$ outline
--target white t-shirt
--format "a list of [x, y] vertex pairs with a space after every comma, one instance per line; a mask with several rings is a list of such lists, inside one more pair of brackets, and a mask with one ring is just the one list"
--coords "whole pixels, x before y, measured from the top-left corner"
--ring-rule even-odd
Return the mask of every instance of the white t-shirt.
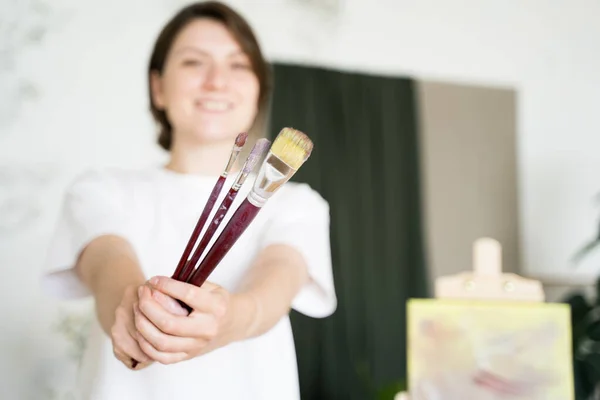
[[[141, 171], [129, 171], [113, 169], [91, 171], [80, 176], [68, 189], [56, 232], [49, 249], [48, 268], [51, 272], [43, 278], [46, 289], [61, 297], [80, 297], [90, 295], [71, 269], [83, 248], [96, 237], [105, 234], [119, 235], [131, 242], [147, 277], [158, 275], [171, 276], [217, 178], [213, 177], [180, 174], [159, 167]], [[235, 343], [195, 359], [167, 366], [156, 363], [141, 371], [130, 371], [114, 357], [110, 340], [94, 319], [83, 360], [79, 382], [80, 398], [98, 400], [208, 399], [229, 400], [291, 400], [299, 398], [296, 358], [290, 322], [287, 315], [267, 333], [257, 338]], [[304, 255], [312, 280], [293, 300], [293, 308], [309, 316], [322, 317], [330, 315], [336, 309], [336, 299], [332, 277], [329, 236], [329, 210], [327, 202], [307, 185], [288, 182], [273, 196], [208, 279], [233, 292], [258, 252], [270, 244], [280, 243], [292, 246]], [[227, 217], [221, 224], [220, 231], [251, 188], [254, 180], [251, 175], [241, 190]], [[235, 174], [230, 174], [215, 209], [235, 178]]]

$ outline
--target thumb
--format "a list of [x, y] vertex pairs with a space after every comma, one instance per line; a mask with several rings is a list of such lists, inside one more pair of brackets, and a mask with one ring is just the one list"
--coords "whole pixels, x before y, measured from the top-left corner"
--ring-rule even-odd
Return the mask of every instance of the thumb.
[[222, 287], [218, 285], [208, 281], [206, 281], [201, 285], [202, 289], [207, 290], [212, 292], [213, 291], [222, 289]]
[[164, 309], [172, 314], [180, 316], [188, 316], [188, 311], [180, 305], [178, 301], [167, 295], [157, 290], [151, 288], [152, 296]]

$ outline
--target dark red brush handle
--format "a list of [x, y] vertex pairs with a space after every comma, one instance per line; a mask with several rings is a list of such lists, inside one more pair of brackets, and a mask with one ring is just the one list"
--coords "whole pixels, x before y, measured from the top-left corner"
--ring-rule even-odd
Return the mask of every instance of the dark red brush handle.
[[[222, 202], [200, 243], [189, 262], [190, 265], [195, 265], [198, 260], [222, 221], [238, 193], [238, 191], [232, 188], [228, 193]], [[229, 247], [230, 248], [254, 218], [260, 209], [249, 203], [247, 204], [254, 209], [250, 209], [245, 213], [239, 213], [250, 216], [246, 226], [242, 228], [238, 235], [234, 238]], [[228, 248], [222, 255], [217, 255], [215, 259], [214, 265], [206, 275], [201, 281], [197, 286], [201, 286], [215, 267], [229, 250]], [[190, 313], [194, 310], [182, 301], [177, 300], [180, 305]], [[214, 248], [219, 245], [219, 241], [222, 236], [221, 234], [205, 258], [208, 258]], [[233, 216], [231, 222], [235, 219], [239, 211], [247, 201], [246, 199]], [[189, 268], [188, 276], [195, 272], [193, 268]], [[204, 260], [196, 271], [205, 266]], [[223, 233], [229, 228], [230, 224], [228, 224]], [[190, 277], [185, 276], [185, 282]], [[247, 220], [247, 217], [243, 217], [242, 220]]]
[[[186, 262], [205, 224], [227, 178], [220, 176], [217, 181], [209, 197], [201, 215], [195, 227], [173, 275], [172, 274], [172, 279], [174, 279], [185, 282], [185, 279], [180, 278], [185, 274], [189, 275], [191, 272], [190, 264]], [[192, 309], [190, 307], [182, 302], [179, 303], [190, 313]], [[132, 359], [132, 368], [135, 369], [139, 363], [136, 359]]]
[[217, 181], [209, 197], [202, 213], [194, 229], [186, 247], [181, 257], [177, 267], [172, 277], [172, 278], [183, 282], [187, 281], [182, 276], [189, 276], [193, 270], [193, 264], [187, 262], [190, 254], [205, 224], [227, 178], [220, 176]]
[[200, 287], [236, 242], [257, 215], [261, 208], [255, 206], [249, 202], [247, 197], [241, 204], [232, 217], [211, 248], [208, 253], [199, 266], [194, 272], [187, 282]]
[[190, 276], [194, 271], [196, 265], [200, 259], [211, 239], [225, 217], [231, 205], [235, 199], [239, 191], [231, 188], [223, 200], [202, 238], [198, 246], [189, 261], [189, 267], [186, 266], [185, 273], [180, 275], [180, 281], [185, 282], [190, 278]]

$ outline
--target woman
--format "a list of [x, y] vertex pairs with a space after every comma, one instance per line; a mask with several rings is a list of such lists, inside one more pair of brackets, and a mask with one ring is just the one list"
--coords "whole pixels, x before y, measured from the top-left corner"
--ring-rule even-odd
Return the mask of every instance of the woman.
[[[274, 196], [201, 288], [167, 278], [172, 274], [202, 208], [229, 155], [235, 136], [251, 127], [267, 103], [269, 71], [251, 28], [239, 15], [222, 3], [194, 3], [177, 13], [159, 35], [150, 60], [148, 75], [151, 111], [161, 130], [158, 143], [171, 154], [166, 167], [139, 171], [107, 170], [87, 172], [70, 186], [49, 256], [49, 266], [55, 271], [48, 276], [50, 283], [58, 283], [61, 292], [94, 296], [97, 318], [92, 327], [85, 355], [81, 380], [82, 398], [99, 399], [293, 399], [299, 397], [294, 347], [288, 312], [291, 307], [316, 318], [330, 315], [336, 308], [329, 248], [329, 217], [327, 203], [306, 185], [288, 183]], [[187, 317], [174, 299], [182, 300], [194, 309]], [[237, 198], [239, 205], [252, 185], [247, 184]], [[236, 174], [231, 174], [225, 187], [230, 185]], [[141, 362], [134, 369], [132, 358]]]

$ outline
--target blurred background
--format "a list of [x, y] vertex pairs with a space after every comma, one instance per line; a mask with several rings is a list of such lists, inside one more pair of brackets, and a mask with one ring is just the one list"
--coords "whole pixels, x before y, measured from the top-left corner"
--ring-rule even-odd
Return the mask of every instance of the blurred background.
[[[598, 217], [600, 126], [600, 2], [589, 0], [508, 2], [497, 0], [232, 0], [227, 2], [250, 21], [275, 71], [275, 87], [267, 131], [271, 136], [287, 125], [306, 131], [315, 141], [315, 153], [296, 178], [309, 183], [331, 203], [334, 271], [340, 305], [335, 315], [319, 322], [293, 314], [303, 399], [390, 398], [404, 386], [406, 370], [405, 301], [409, 298], [431, 296], [434, 278], [471, 269], [471, 244], [480, 236], [490, 236], [503, 243], [503, 270], [543, 281], [549, 301], [566, 301], [576, 292], [595, 302], [594, 285], [600, 269], [600, 251], [591, 250], [576, 267], [572, 257], [597, 235]], [[59, 302], [46, 297], [39, 286], [43, 260], [65, 187], [75, 176], [90, 167], [141, 167], [162, 162], [166, 156], [155, 143], [155, 128], [147, 111], [145, 71], [152, 43], [165, 21], [188, 1], [0, 0], [0, 262], [4, 278], [0, 282], [2, 324], [0, 374], [5, 399], [68, 399], [91, 312], [89, 301]]]

